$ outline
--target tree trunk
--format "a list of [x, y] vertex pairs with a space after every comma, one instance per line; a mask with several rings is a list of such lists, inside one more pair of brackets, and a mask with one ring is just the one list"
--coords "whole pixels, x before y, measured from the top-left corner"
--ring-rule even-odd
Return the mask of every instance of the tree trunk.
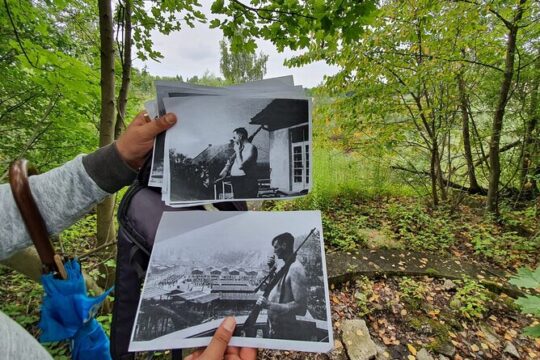
[[535, 153], [538, 151], [537, 144], [538, 140], [535, 142], [534, 132], [540, 120], [539, 99], [540, 73], [540, 50], [535, 65], [536, 75], [533, 79], [533, 83], [531, 91], [531, 97], [529, 111], [529, 118], [526, 124], [525, 132], [523, 140], [523, 155], [521, 161], [521, 171], [520, 178], [521, 192], [524, 194], [535, 195], [538, 191], [537, 184], [534, 178], [529, 178], [530, 175], [534, 175], [535, 163], [535, 157], [539, 156]]
[[132, 41], [131, 37], [132, 31], [131, 17], [132, 7], [132, 0], [125, 0], [123, 13], [124, 17], [123, 26], [123, 41], [121, 57], [122, 69], [122, 80], [117, 103], [118, 103], [118, 109], [115, 128], [115, 138], [117, 138], [125, 127], [126, 125], [125, 118], [125, 114], [128, 97], [129, 87], [131, 79], [132, 61], [131, 50], [132, 52]]
[[447, 202], [447, 193], [442, 170], [441, 161], [441, 155], [439, 149], [439, 142], [435, 137], [432, 142], [434, 146], [433, 147], [433, 152], [432, 158], [435, 162], [434, 167], [437, 181], [440, 191], [440, 197], [443, 202]]
[[486, 209], [491, 214], [498, 216], [498, 191], [501, 173], [499, 148], [505, 110], [508, 101], [510, 88], [512, 83], [514, 72], [514, 65], [518, 28], [517, 24], [521, 20], [523, 13], [523, 8], [526, 0], [521, 0], [512, 23], [506, 24], [509, 29], [507, 43], [504, 77], [500, 88], [498, 100], [492, 123], [492, 127], [489, 154], [489, 159], [490, 167], [488, 193]]
[[459, 92], [460, 102], [460, 107], [462, 115], [462, 132], [464, 148], [464, 153], [467, 166], [469, 182], [469, 188], [475, 190], [479, 190], [480, 188], [476, 178], [475, 171], [472, 154], [470, 136], [469, 123], [468, 100], [466, 95], [465, 84], [461, 73], [457, 76]]
[[[110, 0], [99, 0], [98, 3], [99, 12], [100, 40], [101, 79], [100, 83], [101, 87], [101, 105], [100, 128], [99, 146], [102, 147], [114, 142], [115, 119], [114, 115], [115, 109], [115, 77], [114, 62], [115, 60], [114, 49], [112, 11]], [[114, 213], [114, 196], [109, 196], [97, 206], [97, 246], [110, 242], [114, 235], [113, 211]]]
[[439, 205], [438, 193], [437, 188], [437, 181], [438, 179], [436, 167], [437, 165], [437, 159], [438, 155], [436, 151], [435, 150], [437, 145], [432, 143], [431, 154], [430, 167], [431, 189], [433, 202], [433, 206], [436, 207]]

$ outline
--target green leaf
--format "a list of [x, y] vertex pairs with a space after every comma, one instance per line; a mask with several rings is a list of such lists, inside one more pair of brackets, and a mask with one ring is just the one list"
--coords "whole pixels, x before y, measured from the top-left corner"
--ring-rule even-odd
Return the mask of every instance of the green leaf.
[[315, 14], [320, 14], [324, 13], [325, 9], [325, 0], [314, 0], [313, 6]]
[[527, 295], [526, 297], [521, 297], [516, 300], [515, 303], [521, 307], [522, 311], [522, 312], [532, 314], [538, 316], [540, 316], [540, 296]]
[[220, 13], [223, 11], [224, 5], [224, 0], [217, 0], [212, 4], [211, 9], [212, 13]]
[[534, 326], [525, 328], [524, 330], [524, 334], [528, 336], [536, 338], [540, 338], [540, 324]]
[[516, 276], [515, 276], [508, 282], [519, 287], [530, 288], [535, 289], [540, 287], [540, 265], [534, 272], [529, 269], [525, 268], [520, 268]]

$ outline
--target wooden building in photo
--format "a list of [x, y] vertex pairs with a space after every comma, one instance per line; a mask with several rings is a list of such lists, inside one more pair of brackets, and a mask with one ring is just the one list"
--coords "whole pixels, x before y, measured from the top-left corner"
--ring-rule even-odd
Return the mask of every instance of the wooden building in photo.
[[[308, 191], [311, 182], [310, 173], [310, 151], [309, 104], [308, 100], [290, 99], [274, 99], [268, 106], [251, 119], [250, 124], [263, 126], [264, 130], [268, 131], [270, 143], [269, 152], [270, 177], [267, 185], [270, 197], [279, 194], [303, 193]], [[260, 181], [260, 197], [264, 197], [264, 185]]]

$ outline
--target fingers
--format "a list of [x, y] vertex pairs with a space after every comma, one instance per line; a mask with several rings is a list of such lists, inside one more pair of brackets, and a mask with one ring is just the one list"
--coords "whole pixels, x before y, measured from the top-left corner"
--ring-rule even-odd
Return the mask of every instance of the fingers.
[[148, 131], [150, 136], [154, 137], [160, 133], [170, 128], [177, 122], [177, 118], [175, 114], [171, 113], [167, 113], [167, 114], [161, 117], [154, 121], [151, 121], [145, 125], [145, 130]]
[[255, 348], [241, 348], [240, 351], [239, 355], [240, 359], [245, 360], [255, 360], [257, 357], [257, 349]]
[[226, 355], [239, 355], [240, 353], [240, 347], [228, 346], [226, 350], [225, 356]]
[[227, 317], [222, 323], [216, 331], [209, 345], [206, 349], [201, 356], [207, 359], [222, 359], [227, 348], [229, 342], [233, 334], [236, 323], [235, 319], [232, 317]]
[[140, 126], [146, 124], [150, 118], [146, 111], [143, 110], [138, 113], [133, 120], [129, 125], [130, 126]]
[[197, 360], [203, 352], [204, 351], [202, 348], [201, 350], [197, 350], [192, 353], [184, 358], [184, 360]]
[[247, 348], [229, 347], [227, 350], [226, 354], [224, 356], [224, 360], [256, 360], [257, 356], [257, 349], [253, 348]]

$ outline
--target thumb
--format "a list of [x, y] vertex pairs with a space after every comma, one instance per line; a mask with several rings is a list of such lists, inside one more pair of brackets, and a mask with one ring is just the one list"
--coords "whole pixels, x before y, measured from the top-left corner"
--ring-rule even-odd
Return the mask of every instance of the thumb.
[[150, 121], [144, 125], [148, 132], [151, 137], [154, 137], [160, 133], [170, 128], [177, 122], [177, 118], [175, 114], [171, 113], [167, 113], [167, 114], [161, 117], [154, 121]]
[[236, 323], [235, 319], [232, 317], [227, 317], [222, 323], [216, 331], [209, 345], [205, 350], [202, 355], [206, 359], [222, 359], [227, 348], [229, 342], [233, 334]]

